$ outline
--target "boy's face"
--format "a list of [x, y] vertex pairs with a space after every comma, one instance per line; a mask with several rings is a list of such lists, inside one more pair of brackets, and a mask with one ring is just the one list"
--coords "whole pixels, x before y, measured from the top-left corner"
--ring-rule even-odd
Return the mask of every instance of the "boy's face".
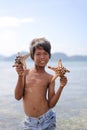
[[45, 67], [49, 60], [49, 54], [42, 48], [38, 48], [35, 50], [34, 57], [35, 64], [41, 67]]

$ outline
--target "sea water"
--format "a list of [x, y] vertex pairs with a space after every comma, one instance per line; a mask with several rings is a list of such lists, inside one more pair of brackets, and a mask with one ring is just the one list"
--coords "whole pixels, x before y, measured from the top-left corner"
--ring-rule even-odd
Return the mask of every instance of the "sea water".
[[[60, 130], [69, 130], [67, 129], [74, 130], [87, 130], [87, 62], [73, 62], [66, 62], [64, 61], [63, 63], [64, 67], [65, 67], [70, 70], [70, 73], [67, 73], [66, 75], [68, 79], [68, 83], [67, 84], [63, 90], [60, 98], [57, 104], [54, 109], [55, 113], [56, 111], [57, 121], [57, 129]], [[15, 63], [11, 62], [0, 62], [0, 130], [21, 130], [22, 124], [22, 122], [24, 118], [24, 113], [22, 105], [22, 101], [16, 101], [14, 97], [14, 91], [17, 80], [17, 74], [15, 70], [16, 69], [11, 66]], [[48, 65], [57, 67], [57, 61], [51, 62], [51, 60], [48, 64]], [[56, 83], [55, 91], [59, 90], [58, 89], [59, 83], [59, 78], [57, 78]], [[33, 62], [28, 61], [27, 64], [28, 68], [33, 66]], [[54, 72], [46, 67], [46, 71], [47, 71], [50, 73], [54, 74]]]

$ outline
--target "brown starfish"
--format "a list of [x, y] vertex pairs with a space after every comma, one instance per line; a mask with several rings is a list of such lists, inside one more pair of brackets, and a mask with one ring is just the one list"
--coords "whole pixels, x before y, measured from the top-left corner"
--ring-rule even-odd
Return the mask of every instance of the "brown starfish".
[[30, 53], [25, 54], [27, 55], [22, 55], [19, 51], [18, 54], [18, 55], [15, 60], [15, 64], [12, 66], [15, 67], [17, 63], [18, 64], [22, 64], [24, 69], [28, 68], [27, 67], [26, 64], [26, 60], [30, 55]]
[[49, 66], [47, 67], [55, 72], [55, 74], [52, 79], [53, 82], [58, 76], [60, 77], [65, 76], [63, 75], [67, 72], [71, 72], [69, 70], [62, 66], [62, 62], [60, 58], [58, 61], [58, 67], [53, 67]]

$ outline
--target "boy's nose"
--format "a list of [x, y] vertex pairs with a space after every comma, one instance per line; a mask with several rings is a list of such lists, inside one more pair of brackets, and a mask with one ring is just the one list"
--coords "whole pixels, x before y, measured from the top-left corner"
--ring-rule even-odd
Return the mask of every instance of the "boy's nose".
[[39, 56], [42, 58], [44, 58], [44, 55], [42, 54]]

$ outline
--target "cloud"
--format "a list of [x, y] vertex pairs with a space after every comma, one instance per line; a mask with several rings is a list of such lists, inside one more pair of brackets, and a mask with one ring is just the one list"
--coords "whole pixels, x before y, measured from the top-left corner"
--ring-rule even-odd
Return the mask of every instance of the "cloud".
[[14, 30], [10, 30], [9, 29], [1, 31], [0, 32], [0, 45], [1, 43], [0, 51], [0, 55], [4, 55], [9, 56], [18, 52], [19, 51], [23, 51], [24, 50], [28, 51], [28, 45], [27, 41], [24, 41], [21, 37], [19, 38], [18, 34], [17, 36], [17, 31], [13, 29]]
[[21, 32], [20, 32], [20, 36], [18, 35], [19, 34], [18, 29], [19, 26], [21, 26], [21, 24], [31, 23], [35, 21], [34, 20], [33, 18], [23, 18], [21, 19], [16, 17], [12, 17], [4, 16], [5, 17], [0, 17], [0, 41], [1, 45], [0, 50], [0, 54], [9, 55], [15, 52], [17, 52], [17, 50], [22, 50], [24, 46], [24, 44], [21, 45], [21, 41], [22, 43], [23, 41], [24, 42], [22, 38], [20, 37], [21, 36]]
[[34, 19], [32, 18], [25, 18], [21, 19], [16, 17], [12, 17], [4, 16], [5, 17], [0, 17], [0, 28], [11, 27], [17, 27], [21, 25], [22, 24], [26, 23], [30, 23], [34, 22]]
[[0, 32], [0, 41], [1, 45], [0, 49], [0, 53], [5, 54], [3, 53], [8, 53], [12, 52], [13, 48], [15, 48], [16, 38], [16, 32], [15, 32], [11, 30], [12, 31], [8, 30], [7, 30]]

